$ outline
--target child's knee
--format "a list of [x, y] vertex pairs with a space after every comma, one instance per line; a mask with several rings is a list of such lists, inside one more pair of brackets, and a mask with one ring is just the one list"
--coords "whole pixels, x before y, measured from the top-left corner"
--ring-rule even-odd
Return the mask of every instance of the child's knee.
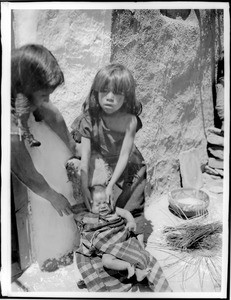
[[112, 261], [112, 256], [108, 254], [104, 254], [102, 257], [102, 262], [105, 267], [109, 267]]

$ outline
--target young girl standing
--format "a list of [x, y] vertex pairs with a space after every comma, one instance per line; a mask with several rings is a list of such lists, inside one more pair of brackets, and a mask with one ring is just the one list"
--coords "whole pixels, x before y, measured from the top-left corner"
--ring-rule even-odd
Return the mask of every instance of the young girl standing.
[[143, 157], [134, 144], [135, 134], [142, 126], [141, 120], [138, 116], [141, 112], [142, 108], [141, 104], [136, 100], [135, 89], [135, 82], [133, 76], [127, 68], [120, 64], [110, 64], [99, 71], [96, 75], [91, 88], [89, 95], [83, 105], [83, 113], [76, 119], [72, 125], [72, 133], [76, 142], [81, 142], [81, 174], [82, 190], [85, 197], [86, 206], [90, 209], [89, 203], [92, 201], [89, 189], [88, 173], [89, 169], [89, 162], [92, 151], [99, 152], [112, 170], [112, 175], [107, 184], [106, 193], [109, 201], [111, 202], [114, 185], [120, 186], [122, 192], [114, 204], [118, 207], [124, 208], [130, 211], [135, 218], [137, 226], [136, 233], [143, 244], [144, 220], [143, 212], [144, 208], [144, 189], [146, 181], [146, 168]]

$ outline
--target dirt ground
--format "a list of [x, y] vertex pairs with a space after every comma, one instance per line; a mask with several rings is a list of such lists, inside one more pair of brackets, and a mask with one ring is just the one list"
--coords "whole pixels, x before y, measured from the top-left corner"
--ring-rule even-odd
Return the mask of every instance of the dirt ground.
[[[220, 292], [220, 287], [219, 283], [215, 283], [206, 272], [205, 267], [202, 262], [198, 268], [195, 272], [195, 264], [189, 264], [189, 259], [185, 264], [185, 257], [181, 259], [180, 264], [176, 259], [176, 253], [167, 252], [159, 249], [156, 244], [159, 238], [160, 228], [164, 225], [178, 224], [179, 218], [175, 216], [169, 211], [167, 193], [158, 200], [153, 201], [149, 199], [145, 212], [146, 218], [152, 225], [152, 230], [146, 233], [148, 237], [146, 249], [157, 258], [163, 269], [173, 291], [174, 292]], [[13, 294], [32, 292], [49, 292], [88, 293], [86, 289], [79, 289], [76, 283], [81, 277], [74, 263], [59, 269], [53, 272], [45, 272], [40, 270], [38, 264], [34, 263], [18, 278], [12, 284], [11, 289]], [[203, 173], [203, 179], [204, 185], [203, 189], [210, 197], [210, 208], [208, 217], [212, 220], [223, 220], [223, 179]], [[189, 275], [191, 267], [192, 275]], [[187, 276], [184, 274], [187, 268]], [[202, 275], [203, 280], [200, 279]]]

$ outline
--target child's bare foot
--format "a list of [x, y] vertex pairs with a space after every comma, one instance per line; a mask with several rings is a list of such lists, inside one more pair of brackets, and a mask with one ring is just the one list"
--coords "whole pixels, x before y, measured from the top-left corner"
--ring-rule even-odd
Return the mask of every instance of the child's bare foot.
[[135, 274], [135, 270], [134, 266], [133, 266], [129, 264], [127, 268], [128, 274], [127, 278], [129, 279], [130, 278]]
[[136, 268], [135, 273], [136, 273], [137, 281], [139, 282], [143, 280], [147, 275], [150, 271], [151, 269], [149, 268], [141, 270], [141, 269]]

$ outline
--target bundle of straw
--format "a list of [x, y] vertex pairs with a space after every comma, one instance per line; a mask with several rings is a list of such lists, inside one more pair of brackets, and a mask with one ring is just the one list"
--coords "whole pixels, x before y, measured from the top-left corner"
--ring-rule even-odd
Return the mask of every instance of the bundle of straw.
[[199, 250], [210, 250], [220, 245], [220, 241], [219, 236], [222, 232], [222, 226], [221, 222], [217, 221], [206, 224], [191, 223], [190, 224], [186, 223], [174, 227], [170, 226], [164, 228], [163, 232], [165, 235], [166, 242], [169, 247], [175, 250], [186, 251], [190, 251], [198, 249]]

